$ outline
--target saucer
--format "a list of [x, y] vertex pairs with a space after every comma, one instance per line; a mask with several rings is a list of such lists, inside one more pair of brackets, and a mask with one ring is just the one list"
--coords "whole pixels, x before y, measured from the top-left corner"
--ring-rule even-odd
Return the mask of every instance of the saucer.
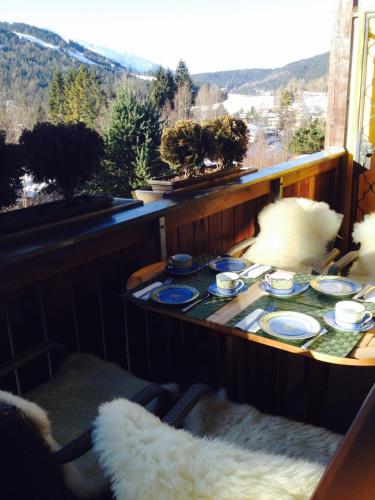
[[192, 274], [200, 270], [202, 268], [201, 267], [197, 262], [193, 261], [191, 266], [187, 268], [177, 268], [169, 264], [166, 266], [165, 271], [170, 274], [176, 276], [184, 276]]
[[375, 326], [375, 320], [372, 319], [364, 324], [360, 323], [350, 328], [350, 327], [346, 328], [341, 326], [336, 323], [335, 318], [335, 310], [331, 310], [324, 314], [323, 318], [326, 323], [333, 328], [341, 331], [352, 332], [365, 332], [369, 330]]
[[237, 273], [244, 270], [248, 264], [246, 260], [238, 258], [228, 257], [218, 257], [218, 258], [211, 260], [208, 265], [211, 270], [218, 272], [235, 272]]
[[220, 288], [217, 287], [216, 282], [210, 284], [207, 289], [209, 293], [218, 297], [225, 298], [230, 298], [235, 297], [240, 294], [244, 293], [248, 290], [248, 286], [245, 284], [236, 287], [236, 289], [229, 291], [227, 291], [223, 293]]
[[287, 290], [281, 290], [273, 288], [267, 283], [267, 282], [264, 281], [260, 282], [260, 287], [265, 291], [271, 295], [280, 297], [281, 296], [285, 297], [289, 297], [297, 295], [305, 291], [309, 288], [309, 283], [302, 284], [298, 283], [294, 283], [292, 288]]

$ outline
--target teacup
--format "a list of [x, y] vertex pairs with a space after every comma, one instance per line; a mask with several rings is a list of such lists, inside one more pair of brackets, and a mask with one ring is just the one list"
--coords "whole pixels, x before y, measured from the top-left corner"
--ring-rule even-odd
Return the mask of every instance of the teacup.
[[350, 328], [354, 328], [358, 326], [369, 322], [372, 318], [372, 314], [370, 311], [366, 311], [364, 305], [354, 301], [341, 301], [336, 303], [335, 310], [335, 322], [340, 326]]
[[217, 287], [221, 293], [226, 294], [230, 294], [244, 285], [244, 282], [240, 279], [238, 273], [228, 272], [223, 272], [216, 275], [216, 283]]
[[169, 258], [169, 264], [177, 269], [186, 269], [191, 268], [192, 264], [192, 256], [188, 254], [175, 254]]
[[290, 273], [279, 271], [273, 272], [275, 273], [265, 275], [264, 279], [268, 285], [272, 288], [276, 290], [287, 292], [293, 290], [293, 275]]

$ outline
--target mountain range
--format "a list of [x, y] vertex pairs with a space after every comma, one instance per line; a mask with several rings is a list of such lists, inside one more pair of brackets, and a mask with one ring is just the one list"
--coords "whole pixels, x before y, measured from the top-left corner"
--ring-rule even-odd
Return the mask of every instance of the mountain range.
[[[82, 63], [88, 65], [99, 77], [101, 82], [107, 89], [107, 94], [111, 95], [113, 85], [123, 73], [151, 80], [150, 75], [157, 69], [157, 65], [138, 56], [95, 45], [87, 42], [67, 40], [55, 33], [48, 30], [22, 23], [14, 23], [0, 22], [0, 103], [12, 102], [20, 95], [34, 103], [38, 101], [42, 104], [46, 102], [46, 90], [52, 78], [54, 70], [58, 68], [63, 74], [71, 67], [77, 67]], [[254, 95], [287, 87], [291, 83], [304, 86], [316, 83], [320, 87], [308, 90], [325, 90], [328, 71], [329, 52], [314, 57], [294, 62], [279, 68], [248, 69], [207, 73], [192, 75], [194, 80], [198, 85], [202, 83], [215, 84], [228, 92]]]
[[325, 91], [327, 86], [327, 82], [329, 62], [329, 52], [327, 52], [316, 56], [294, 62], [279, 68], [259, 68], [235, 70], [213, 72], [196, 74], [192, 75], [196, 82], [204, 82], [210, 84], [215, 84], [225, 91], [233, 93], [248, 94], [252, 95], [285, 88], [292, 83], [302, 86], [307, 85], [311, 87], [317, 87], [313, 90], [318, 90]]
[[74, 59], [86, 64], [99, 66], [103, 69], [113, 70], [120, 69], [125, 69], [137, 73], [143, 73], [153, 71], [157, 69], [157, 65], [133, 54], [123, 53], [81, 41], [66, 40], [59, 35], [51, 31], [33, 26], [23, 23], [12, 23], [0, 22], [0, 31], [3, 37], [2, 44], [5, 48], [4, 37], [7, 36], [9, 41], [15, 35], [21, 45], [27, 43], [46, 49], [54, 51], [57, 59], [59, 55]]

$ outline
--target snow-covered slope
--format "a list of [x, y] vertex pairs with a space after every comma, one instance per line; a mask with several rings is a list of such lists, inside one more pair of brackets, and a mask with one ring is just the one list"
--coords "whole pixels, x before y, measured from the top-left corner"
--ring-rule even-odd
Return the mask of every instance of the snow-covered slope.
[[79, 40], [77, 42], [88, 49], [101, 55], [118, 63], [125, 68], [134, 71], [142, 73], [153, 71], [157, 69], [157, 65], [147, 60], [133, 54], [124, 52], [119, 52], [115, 50], [89, 43], [85, 41]]
[[[74, 41], [63, 38], [56, 34], [56, 43], [54, 44], [30, 34], [14, 30], [13, 32], [18, 38], [35, 44], [47, 49], [51, 49], [65, 54], [83, 63], [90, 65], [102, 65], [119, 69], [124, 68], [137, 74], [136, 77], [143, 73], [149, 73], [157, 69], [157, 65], [147, 60], [130, 53], [121, 53], [115, 50], [103, 47], [83, 41]], [[39, 35], [44, 38], [43, 34]], [[42, 34], [42, 30], [38, 29]]]
[[72, 48], [68, 49], [68, 48], [61, 47], [44, 41], [32, 35], [20, 33], [15, 31], [13, 33], [17, 35], [21, 39], [23, 39], [41, 46], [45, 48], [59, 51], [63, 52], [73, 58], [83, 63], [91, 65], [96, 65], [98, 64], [89, 59], [83, 54], [77, 50]]
[[37, 44], [45, 48], [47, 48], [55, 50], [59, 50], [59, 47], [41, 40], [34, 36], [26, 34], [21, 33], [14, 31], [13, 33], [17, 35], [20, 39], [24, 39]]

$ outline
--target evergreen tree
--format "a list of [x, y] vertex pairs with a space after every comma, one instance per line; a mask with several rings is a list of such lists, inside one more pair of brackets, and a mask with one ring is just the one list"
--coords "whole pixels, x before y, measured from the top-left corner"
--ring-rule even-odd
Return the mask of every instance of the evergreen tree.
[[279, 130], [285, 130], [288, 126], [289, 128], [293, 125], [294, 119], [294, 113], [291, 109], [291, 104], [292, 106], [294, 100], [294, 96], [292, 92], [286, 89], [281, 92], [279, 99], [278, 118], [279, 116]]
[[324, 149], [325, 133], [323, 129], [317, 120], [313, 120], [305, 127], [301, 127], [296, 130], [293, 135], [288, 147], [289, 152], [296, 154], [311, 154]]
[[135, 157], [132, 164], [133, 170], [133, 180], [131, 180], [131, 187], [134, 189], [144, 186], [150, 178], [149, 165], [151, 160], [150, 156], [152, 149], [152, 140], [149, 133], [146, 132], [143, 144], [138, 146], [135, 151]]
[[90, 73], [85, 65], [81, 65], [78, 72], [70, 72], [67, 76], [64, 87], [65, 101], [65, 123], [75, 123], [82, 122], [93, 129], [98, 116], [102, 100], [98, 82], [96, 76], [92, 73]]
[[67, 122], [69, 117], [73, 116], [74, 112], [73, 107], [74, 109], [74, 100], [72, 95], [72, 91], [75, 80], [77, 76], [77, 70], [73, 68], [69, 68], [64, 79], [64, 122]]
[[61, 74], [58, 70], [55, 70], [49, 89], [48, 111], [50, 120], [53, 124], [57, 124], [62, 122], [64, 117], [64, 82], [63, 78]]
[[101, 171], [89, 188], [98, 193], [105, 192], [114, 196], [127, 196], [131, 190], [142, 186], [150, 177], [158, 174], [161, 166], [159, 151], [161, 132], [160, 113], [148, 98], [142, 98], [129, 89], [129, 87], [124, 87], [118, 94], [114, 102], [108, 129], [105, 134], [106, 156], [107, 160], [103, 164]]
[[155, 74], [155, 78], [152, 83], [151, 92], [151, 98], [153, 103], [160, 109], [164, 107], [168, 101], [171, 106], [173, 105], [173, 101], [176, 88], [173, 75], [170, 70], [165, 70], [161, 65]]
[[191, 92], [192, 91], [193, 85], [193, 84], [188, 68], [186, 64], [183, 60], [180, 60], [177, 66], [175, 74], [175, 83], [177, 88], [181, 87], [185, 84]]

